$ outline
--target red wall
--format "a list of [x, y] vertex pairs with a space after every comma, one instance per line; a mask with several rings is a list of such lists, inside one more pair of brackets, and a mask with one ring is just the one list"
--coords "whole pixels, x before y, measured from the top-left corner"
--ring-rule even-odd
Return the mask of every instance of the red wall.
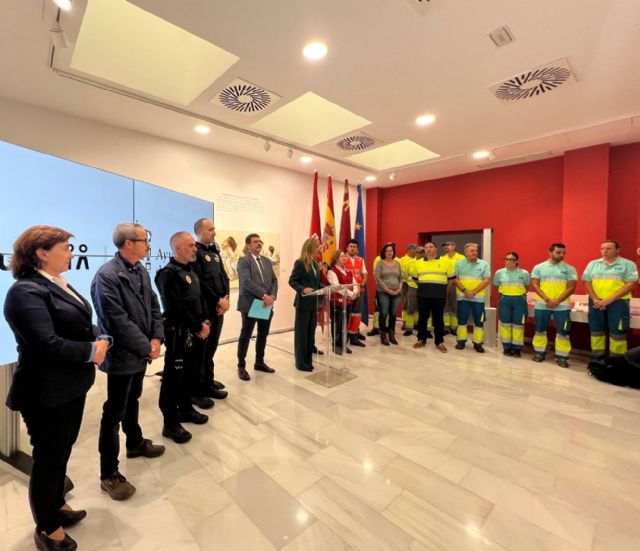
[[[512, 249], [519, 253], [522, 267], [528, 269], [545, 258], [548, 244], [561, 238], [562, 224], [562, 200], [563, 158], [555, 158], [548, 160], [378, 190], [377, 202], [381, 211], [380, 236], [378, 245], [387, 241], [397, 241], [401, 255], [407, 243], [418, 241], [418, 233], [425, 232], [460, 231], [494, 228], [494, 250], [492, 268], [503, 265], [502, 259], [505, 252]], [[376, 237], [368, 234], [368, 244]]]
[[493, 247], [492, 270], [502, 267], [504, 253], [512, 249], [519, 253], [522, 267], [529, 270], [537, 263], [547, 258], [547, 249], [550, 242], [568, 240], [567, 261], [575, 266], [580, 276], [588, 260], [599, 257], [599, 242], [604, 236], [622, 241], [624, 257], [637, 260], [635, 250], [640, 244], [640, 143], [610, 148], [607, 144], [569, 152], [558, 158], [389, 188], [367, 189], [367, 258], [371, 259], [377, 254], [382, 243], [396, 240], [401, 255], [406, 244], [418, 241], [418, 234], [424, 232], [460, 231], [493, 228]]

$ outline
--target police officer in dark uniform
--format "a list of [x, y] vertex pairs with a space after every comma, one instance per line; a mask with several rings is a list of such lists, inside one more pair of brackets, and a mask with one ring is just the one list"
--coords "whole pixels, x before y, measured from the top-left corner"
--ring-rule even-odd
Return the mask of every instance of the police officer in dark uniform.
[[[178, 443], [185, 443], [191, 439], [192, 434], [182, 427], [181, 422], [190, 422], [201, 425], [208, 421], [208, 416], [198, 412], [192, 407], [191, 394], [195, 369], [204, 351], [204, 344], [210, 332], [210, 324], [205, 301], [200, 288], [200, 282], [190, 263], [195, 262], [197, 249], [194, 238], [184, 230], [173, 235], [170, 240], [173, 256], [165, 267], [158, 271], [155, 281], [159, 291], [164, 310], [163, 319], [166, 351], [163, 376], [159, 399], [159, 405], [164, 417], [164, 425], [162, 434]], [[211, 399], [209, 407], [214, 406]]]
[[229, 279], [224, 268], [215, 239], [215, 227], [213, 221], [202, 217], [194, 225], [194, 231], [197, 236], [197, 256], [193, 266], [200, 280], [201, 288], [209, 312], [211, 324], [210, 333], [206, 341], [204, 355], [196, 373], [195, 384], [192, 395], [192, 402], [199, 407], [204, 397], [220, 399], [226, 398], [228, 394], [223, 384], [214, 379], [214, 358], [218, 345], [223, 325], [224, 315], [229, 309]]

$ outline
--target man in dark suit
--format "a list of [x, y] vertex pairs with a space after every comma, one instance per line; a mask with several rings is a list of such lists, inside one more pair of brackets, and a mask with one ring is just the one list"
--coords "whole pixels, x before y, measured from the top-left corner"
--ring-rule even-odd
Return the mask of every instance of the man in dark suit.
[[278, 284], [271, 261], [261, 255], [263, 243], [258, 234], [253, 233], [246, 236], [245, 243], [248, 248], [248, 254], [239, 259], [237, 266], [239, 281], [239, 294], [237, 308], [242, 317], [242, 326], [238, 344], [238, 375], [241, 380], [249, 381], [250, 377], [246, 369], [246, 356], [253, 330], [257, 322], [256, 356], [254, 366], [254, 370], [270, 373], [276, 372], [264, 362], [264, 357], [267, 338], [273, 313], [272, 309], [268, 319], [260, 319], [252, 318], [248, 314], [255, 299], [259, 299], [265, 307], [273, 306], [277, 297]]
[[229, 309], [229, 279], [225, 270], [215, 239], [215, 227], [213, 221], [202, 217], [194, 225], [194, 231], [197, 236], [197, 255], [193, 267], [200, 280], [202, 294], [207, 304], [211, 324], [210, 332], [205, 344], [204, 355], [196, 371], [192, 400], [195, 405], [201, 407], [203, 398], [209, 397], [217, 399], [225, 399], [228, 394], [221, 382], [214, 380], [214, 358], [219, 342], [225, 314]]
[[128, 499], [136, 490], [118, 471], [119, 439], [119, 426], [121, 422], [126, 437], [127, 457], [158, 457], [165, 452], [164, 446], [153, 444], [151, 440], [143, 438], [141, 427], [138, 422], [139, 404], [147, 363], [159, 357], [161, 342], [164, 337], [161, 313], [157, 297], [152, 289], [149, 274], [139, 261], [147, 256], [150, 248], [146, 230], [141, 224], [125, 223], [116, 226], [113, 233], [113, 241], [118, 250], [114, 258], [99, 268], [92, 282], [91, 293], [101, 332], [113, 336], [113, 346], [109, 349], [103, 369], [107, 374], [107, 399], [103, 406], [99, 440], [101, 488], [116, 500]]

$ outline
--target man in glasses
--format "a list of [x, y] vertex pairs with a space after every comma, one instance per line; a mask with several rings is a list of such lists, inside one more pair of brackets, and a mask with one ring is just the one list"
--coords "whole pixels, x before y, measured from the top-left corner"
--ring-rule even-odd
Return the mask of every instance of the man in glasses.
[[148, 255], [150, 247], [147, 231], [141, 224], [123, 223], [116, 226], [113, 233], [113, 241], [118, 251], [114, 258], [99, 268], [92, 282], [91, 293], [101, 333], [113, 336], [113, 343], [101, 368], [107, 375], [107, 399], [104, 404], [100, 428], [99, 443], [101, 488], [115, 500], [128, 499], [135, 491], [135, 487], [118, 471], [119, 439], [120, 422], [126, 437], [127, 457], [158, 457], [164, 453], [165, 447], [144, 438], [138, 420], [139, 404], [147, 363], [159, 357], [161, 343], [164, 337], [161, 313], [157, 297], [152, 288], [149, 274], [140, 261]]
[[531, 274], [531, 280], [533, 288], [537, 295], [534, 312], [535, 334], [533, 340], [535, 354], [532, 361], [543, 362], [545, 358], [548, 339], [547, 332], [550, 321], [553, 317], [556, 330], [555, 348], [557, 365], [564, 368], [569, 367], [568, 359], [571, 348], [569, 335], [571, 327], [570, 312], [570, 297], [575, 290], [577, 282], [577, 272], [575, 268], [564, 261], [566, 253], [566, 246], [562, 243], [552, 243], [549, 248], [549, 259], [535, 266]]

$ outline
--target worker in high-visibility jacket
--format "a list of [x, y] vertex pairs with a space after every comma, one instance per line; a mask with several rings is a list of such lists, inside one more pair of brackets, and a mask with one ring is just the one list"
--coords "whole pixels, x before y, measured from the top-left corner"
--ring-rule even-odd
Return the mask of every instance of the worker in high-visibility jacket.
[[603, 257], [592, 261], [587, 265], [582, 277], [585, 288], [589, 296], [589, 308], [588, 319], [591, 338], [592, 357], [601, 357], [605, 355], [606, 342], [605, 333], [607, 327], [609, 332], [609, 352], [611, 356], [621, 356], [627, 352], [627, 335], [630, 319], [630, 303], [631, 293], [638, 280], [638, 272], [636, 264], [632, 261], [620, 257], [620, 245], [617, 241], [607, 240], [602, 243], [600, 249]]
[[446, 353], [447, 349], [444, 343], [444, 326], [443, 315], [448, 285], [455, 279], [455, 273], [451, 263], [438, 255], [436, 246], [432, 241], [424, 244], [425, 254], [424, 258], [415, 261], [412, 266], [412, 276], [417, 283], [417, 296], [419, 313], [418, 326], [418, 339], [412, 348], [416, 349], [424, 347], [428, 337], [428, 318], [432, 316], [436, 348], [441, 352]]
[[[449, 285], [447, 291], [447, 299], [445, 304], [444, 317], [445, 333], [456, 334], [457, 326], [457, 317], [456, 310], [457, 306], [456, 289], [456, 285]], [[465, 258], [463, 255], [456, 251], [456, 243], [452, 241], [448, 241], [443, 244], [445, 254], [441, 257], [445, 260], [447, 260], [452, 264], [452, 268], [455, 272], [455, 263]]]
[[473, 346], [476, 352], [484, 353], [483, 343], [484, 337], [485, 305], [485, 291], [490, 282], [490, 268], [487, 262], [478, 258], [479, 245], [475, 243], [467, 243], [464, 248], [465, 259], [456, 262], [455, 269], [457, 292], [457, 307], [456, 311], [458, 324], [456, 337], [457, 341], [455, 348], [460, 350], [465, 348], [468, 332], [467, 323], [471, 315], [473, 319]]
[[404, 330], [403, 336], [411, 336], [417, 320], [417, 300], [416, 296], [417, 284], [411, 277], [411, 268], [415, 260], [417, 246], [414, 244], [409, 244], [404, 256], [398, 259], [402, 267], [403, 278], [402, 291], [402, 315]]
[[570, 339], [571, 320], [570, 316], [571, 310], [570, 297], [575, 290], [577, 282], [577, 272], [575, 268], [563, 261], [566, 255], [566, 246], [562, 243], [552, 243], [549, 248], [549, 259], [536, 265], [533, 269], [531, 274], [532, 286], [537, 295], [534, 310], [534, 316], [535, 332], [533, 340], [534, 354], [533, 361], [540, 362], [545, 360], [548, 341], [547, 332], [552, 317], [556, 328], [555, 347], [556, 362], [561, 367], [569, 367], [568, 359], [571, 348]]
[[495, 272], [493, 282], [499, 293], [499, 306], [498, 311], [500, 323], [500, 336], [503, 346], [503, 352], [505, 356], [520, 357], [524, 341], [524, 327], [528, 313], [526, 294], [530, 281], [529, 273], [518, 265], [519, 256], [515, 251], [505, 253], [505, 267]]

